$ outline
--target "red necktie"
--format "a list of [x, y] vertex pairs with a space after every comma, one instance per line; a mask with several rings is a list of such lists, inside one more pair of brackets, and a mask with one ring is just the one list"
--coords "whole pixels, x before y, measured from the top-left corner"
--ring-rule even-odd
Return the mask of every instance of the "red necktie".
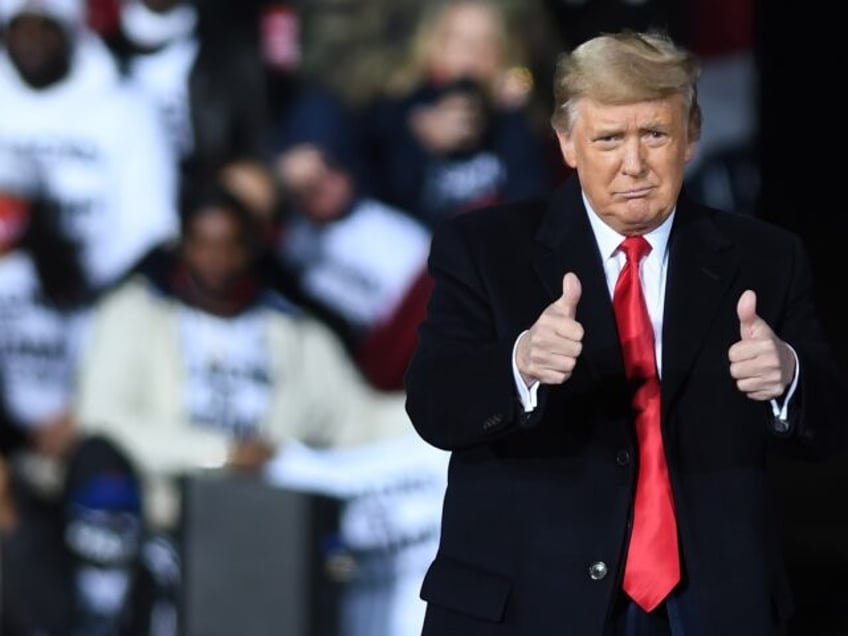
[[641, 235], [625, 238], [620, 246], [627, 260], [615, 286], [614, 307], [624, 360], [625, 373], [634, 390], [632, 401], [639, 452], [639, 466], [634, 505], [632, 530], [625, 567], [623, 589], [644, 611], [651, 611], [663, 601], [680, 579], [680, 565], [673, 499], [664, 450], [660, 422], [661, 402], [655, 355], [653, 330], [642, 291], [639, 275], [639, 262], [652, 248]]

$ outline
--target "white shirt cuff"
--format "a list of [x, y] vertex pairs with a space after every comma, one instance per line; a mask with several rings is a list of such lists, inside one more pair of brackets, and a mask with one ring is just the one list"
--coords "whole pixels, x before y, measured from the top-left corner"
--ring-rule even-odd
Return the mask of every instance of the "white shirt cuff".
[[537, 407], [537, 393], [540, 382], [536, 381], [528, 388], [521, 376], [517, 364], [517, 348], [519, 340], [529, 331], [525, 330], [517, 337], [512, 350], [512, 367], [514, 380], [520, 401], [523, 407], [525, 412], [531, 412]]
[[795, 375], [787, 391], [782, 405], [780, 405], [776, 399], [770, 400], [774, 416], [782, 422], [786, 424], [788, 417], [788, 409], [792, 398], [796, 390], [800, 372], [800, 363], [796, 352], [791, 346], [787, 345], [793, 353], [796, 363]]

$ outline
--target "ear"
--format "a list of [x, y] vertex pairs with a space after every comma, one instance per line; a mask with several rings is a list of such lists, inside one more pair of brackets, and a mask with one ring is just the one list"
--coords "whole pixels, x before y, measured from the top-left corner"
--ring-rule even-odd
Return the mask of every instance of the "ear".
[[700, 121], [699, 117], [694, 117], [690, 116], [690, 118], [687, 133], [686, 146], [684, 156], [685, 163], [688, 164], [692, 161], [696, 153], [700, 136]]
[[685, 151], [684, 160], [686, 164], [689, 164], [695, 156], [696, 151], [698, 145], [696, 140], [691, 137], [687, 142]]
[[555, 131], [557, 137], [562, 155], [567, 165], [572, 168], [576, 168], [576, 155], [574, 143], [569, 133], [558, 130]]

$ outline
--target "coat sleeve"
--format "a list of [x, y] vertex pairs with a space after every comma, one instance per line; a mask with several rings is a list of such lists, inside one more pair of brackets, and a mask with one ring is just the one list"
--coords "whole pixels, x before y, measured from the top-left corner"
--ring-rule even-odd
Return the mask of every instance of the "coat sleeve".
[[800, 239], [795, 239], [792, 260], [793, 266], [784, 316], [778, 329], [778, 335], [795, 349], [799, 362], [799, 382], [789, 406], [789, 430], [775, 433], [814, 456], [828, 455], [840, 450], [844, 450], [848, 444], [848, 428], [842, 399], [848, 389], [848, 379], [832, 354], [828, 340], [818, 321], [813, 302], [812, 275], [807, 256]]
[[426, 317], [419, 330], [419, 345], [406, 374], [407, 408], [416, 431], [429, 443], [439, 448], [451, 450], [487, 443], [521, 429], [527, 422], [519, 401], [512, 370], [512, 350], [519, 331], [504, 333], [498, 331], [495, 317], [496, 309], [487, 290], [485, 276], [472, 252], [470, 238], [462, 234], [463, 224], [446, 222], [437, 231], [432, 242], [429, 264], [433, 285]]

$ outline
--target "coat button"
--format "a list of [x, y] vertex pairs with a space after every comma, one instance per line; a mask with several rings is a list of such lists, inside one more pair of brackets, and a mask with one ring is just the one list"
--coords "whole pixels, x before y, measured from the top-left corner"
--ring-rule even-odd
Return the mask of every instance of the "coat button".
[[608, 568], [606, 564], [602, 561], [597, 562], [593, 563], [589, 566], [589, 575], [592, 580], [596, 581], [600, 581], [606, 576], [608, 572]]
[[616, 463], [620, 466], [626, 466], [630, 464], [632, 459], [630, 451], [625, 449], [617, 450], [616, 457]]

